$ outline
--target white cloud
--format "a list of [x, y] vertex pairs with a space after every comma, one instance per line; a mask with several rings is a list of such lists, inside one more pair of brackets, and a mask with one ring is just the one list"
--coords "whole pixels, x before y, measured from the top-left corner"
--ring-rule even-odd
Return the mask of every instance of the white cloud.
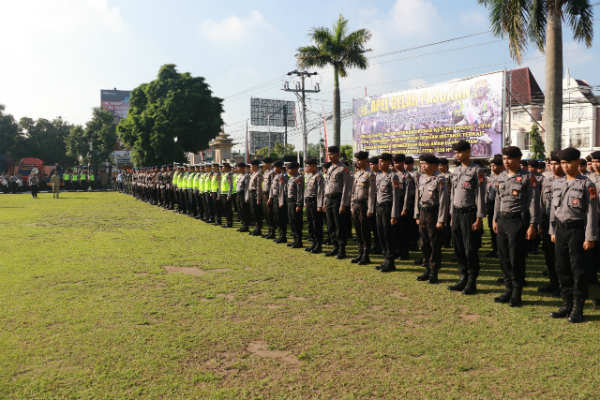
[[237, 42], [241, 42], [257, 34], [272, 31], [272, 26], [266, 20], [262, 14], [256, 10], [252, 10], [249, 15], [243, 17], [235, 16], [230, 16], [218, 21], [207, 19], [201, 22], [200, 27], [200, 33], [202, 37], [212, 42], [227, 42], [232, 43]]
[[430, 32], [438, 25], [440, 17], [436, 7], [429, 0], [397, 0], [392, 9], [392, 20], [395, 25], [397, 31], [407, 35], [426, 34]]
[[473, 29], [477, 28], [478, 29], [485, 29], [489, 28], [489, 21], [488, 17], [484, 11], [474, 10], [461, 13], [459, 17], [460, 24], [463, 26], [468, 26]]
[[428, 82], [426, 80], [419, 78], [415, 78], [417, 79], [412, 79], [408, 81], [408, 84], [411, 89], [416, 88], [418, 88], [426, 86]]

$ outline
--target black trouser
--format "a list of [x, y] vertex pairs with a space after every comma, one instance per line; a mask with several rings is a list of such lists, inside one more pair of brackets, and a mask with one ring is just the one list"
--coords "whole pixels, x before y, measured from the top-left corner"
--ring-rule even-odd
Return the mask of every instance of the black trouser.
[[390, 201], [385, 203], [377, 204], [376, 210], [378, 234], [384, 258], [384, 264], [387, 266], [393, 266], [394, 261], [393, 240], [391, 220], [392, 204]]
[[497, 235], [498, 253], [506, 287], [509, 288], [522, 288], [525, 276], [526, 260], [529, 241], [526, 240], [526, 234], [528, 223], [520, 213], [516, 214], [500, 215], [497, 219]]
[[296, 210], [297, 205], [295, 199], [288, 198], [287, 201], [288, 219], [290, 224], [290, 228], [292, 235], [294, 244], [300, 245], [302, 242], [303, 212], [301, 206], [299, 211]]
[[225, 194], [220, 194], [220, 211], [218, 220], [219, 224], [222, 216], [226, 219], [227, 226], [233, 226], [232, 200]]
[[251, 216], [255, 225], [255, 232], [259, 232], [262, 228], [263, 220], [263, 211], [262, 204], [257, 204], [258, 199], [257, 192], [253, 190], [249, 192], [249, 204]]
[[470, 276], [475, 279], [478, 276], [480, 267], [478, 251], [481, 245], [482, 230], [473, 231], [472, 226], [476, 219], [476, 209], [454, 209], [452, 219], [452, 234], [455, 252], [458, 262], [459, 273], [463, 276]]
[[418, 234], [414, 234], [412, 230], [414, 224], [416, 225], [415, 221], [409, 216], [400, 216], [396, 225], [392, 226], [392, 233], [393, 237], [392, 246], [392, 250], [395, 257], [400, 257], [405, 259], [409, 257], [409, 248], [411, 244], [415, 237], [418, 237]]
[[248, 228], [251, 222], [250, 219], [250, 205], [245, 200], [245, 192], [237, 192], [236, 195], [236, 202], [238, 211], [242, 226], [242, 228]]
[[30, 186], [31, 192], [33, 198], [37, 198], [38, 191], [39, 189], [37, 184]]
[[211, 213], [212, 221], [220, 224], [220, 207], [218, 199], [218, 196], [216, 192], [211, 192], [210, 195]]
[[[345, 248], [347, 236], [347, 229], [346, 225], [348, 216], [340, 214], [339, 210], [341, 203], [341, 194], [331, 194], [326, 199], [326, 214], [327, 222], [331, 243], [335, 248]], [[344, 211], [348, 213], [348, 210]]]
[[377, 229], [376, 215], [375, 211], [372, 216], [368, 217], [367, 216], [369, 226], [369, 230], [373, 233], [373, 240], [374, 246], [378, 249], [381, 247]]
[[438, 207], [433, 207], [429, 208], [421, 208], [419, 218], [419, 228], [423, 257], [423, 262], [425, 267], [435, 271], [439, 271], [441, 264], [442, 231], [436, 227], [438, 220]]
[[285, 204], [281, 207], [279, 207], [279, 203], [277, 197], [275, 197], [272, 202], [271, 207], [273, 217], [274, 231], [279, 228], [279, 237], [285, 239], [287, 236], [287, 222], [288, 224], [287, 215], [288, 217], [287, 209]]
[[549, 222], [546, 216], [542, 222], [541, 229], [542, 248], [544, 253], [545, 260], [551, 285], [558, 287], [558, 279], [556, 271], [555, 262], [555, 246], [551, 239], [549, 232]]
[[368, 209], [367, 200], [357, 202], [353, 202], [351, 208], [352, 221], [354, 226], [358, 241], [360, 250], [359, 251], [361, 254], [366, 251], [368, 252], [370, 249], [371, 242], [370, 238], [369, 225], [367, 214]]
[[309, 233], [312, 243], [316, 246], [321, 246], [323, 238], [323, 214], [317, 210], [317, 198], [306, 198], [306, 204], [307, 220], [309, 229]]
[[263, 209], [263, 216], [266, 223], [269, 229], [269, 233], [273, 233], [275, 229], [274, 217], [275, 217], [273, 209], [273, 207], [268, 204], [268, 197], [269, 199], [268, 193], [263, 193], [262, 203]]
[[583, 221], [576, 221], [578, 222], [557, 223], [555, 233], [556, 239], [555, 244], [556, 270], [563, 298], [585, 299], [587, 295], [587, 283], [585, 280], [585, 269], [586, 253], [583, 249], [583, 244], [585, 240], [585, 225]]
[[497, 252], [498, 248], [497, 243], [497, 236], [493, 229], [493, 225], [494, 209], [495, 203], [494, 201], [490, 201], [487, 205], [487, 218], [488, 228], [490, 232], [491, 241], [492, 247], [493, 252]]

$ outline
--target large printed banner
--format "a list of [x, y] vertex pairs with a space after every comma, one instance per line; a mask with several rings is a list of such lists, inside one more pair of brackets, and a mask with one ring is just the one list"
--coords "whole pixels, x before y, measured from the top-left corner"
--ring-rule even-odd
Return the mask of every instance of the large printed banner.
[[466, 79], [443, 83], [430, 87], [353, 100], [353, 136], [355, 149], [370, 151], [375, 154], [384, 152], [401, 153], [416, 155], [427, 152], [433, 152], [440, 156], [453, 157], [452, 144], [464, 138], [471, 143], [473, 157], [489, 157], [501, 151], [502, 141], [504, 80], [502, 71]]

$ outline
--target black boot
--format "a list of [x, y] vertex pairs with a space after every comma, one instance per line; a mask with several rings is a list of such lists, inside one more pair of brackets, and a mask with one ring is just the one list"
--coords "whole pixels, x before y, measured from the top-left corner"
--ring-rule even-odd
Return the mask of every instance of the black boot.
[[291, 247], [294, 248], [301, 248], [303, 247], [302, 242], [300, 239], [296, 239]]
[[573, 302], [572, 297], [569, 293], [569, 295], [562, 294], [563, 300], [563, 304], [558, 310], [551, 313], [551, 317], [554, 318], [564, 318], [568, 317], [571, 313], [573, 308]]
[[319, 243], [317, 243], [311, 251], [311, 253], [316, 254], [318, 254], [322, 252], [322, 245]]
[[465, 275], [461, 275], [461, 277], [459, 281], [455, 284], [448, 287], [449, 290], [454, 291], [462, 291], [465, 287], [467, 283], [467, 276]]
[[522, 288], [518, 286], [514, 286], [511, 294], [510, 301], [509, 305], [512, 307], [520, 307], [522, 304]]
[[339, 250], [339, 248], [338, 247], [334, 247], [332, 250], [325, 254], [326, 257], [336, 256], [338, 254]]
[[574, 299], [573, 306], [572, 310], [568, 318], [568, 321], [572, 323], [578, 323], [583, 322], [583, 311], [585, 300], [584, 298], [578, 297]]
[[316, 245], [316, 242], [313, 242], [312, 245], [304, 249], [306, 250], [304, 251], [311, 252], [315, 249]]
[[469, 275], [467, 282], [462, 292], [463, 294], [468, 295], [472, 295], [477, 293], [476, 283], [476, 279], [473, 275]]
[[510, 301], [513, 289], [512, 288], [512, 284], [505, 284], [505, 289], [503, 294], [499, 296], [494, 298], [494, 301], [498, 303], [507, 303]]
[[394, 258], [385, 260], [381, 267], [380, 271], [384, 273], [391, 272], [396, 270], [394, 262]]
[[369, 252], [368, 249], [364, 249], [362, 256], [358, 263], [360, 265], [367, 265], [371, 263], [369, 256]]
[[346, 258], [346, 254], [345, 247], [343, 246], [341, 246], [337, 254], [336, 258], [339, 259], [344, 259]]
[[358, 254], [355, 258], [351, 259], [351, 263], [358, 263], [362, 257], [363, 249], [361, 248], [358, 253]]
[[430, 270], [426, 265], [424, 273], [420, 275], [416, 278], [419, 281], [425, 281], [429, 280], [430, 274]]
[[439, 267], [433, 267], [435, 268], [431, 269], [429, 276], [429, 283], [431, 284], [435, 284], [439, 283], [438, 275]]

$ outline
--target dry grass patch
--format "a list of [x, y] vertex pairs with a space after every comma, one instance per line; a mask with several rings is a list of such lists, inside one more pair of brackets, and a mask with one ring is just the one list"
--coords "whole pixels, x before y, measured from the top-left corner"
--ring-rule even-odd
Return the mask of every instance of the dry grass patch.
[[287, 351], [269, 350], [267, 343], [260, 341], [255, 341], [248, 344], [247, 351], [253, 354], [262, 358], [266, 358], [275, 360], [283, 362], [287, 364], [295, 366], [299, 366], [300, 362], [295, 355]]

